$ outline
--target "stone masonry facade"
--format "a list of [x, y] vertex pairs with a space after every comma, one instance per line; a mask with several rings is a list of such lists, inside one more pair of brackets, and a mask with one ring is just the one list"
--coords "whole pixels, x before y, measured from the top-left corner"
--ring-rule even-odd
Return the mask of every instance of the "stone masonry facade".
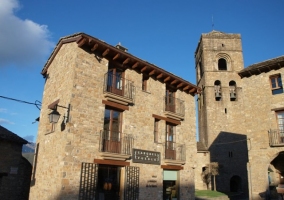
[[[30, 200], [43, 199], [78, 199], [80, 185], [81, 163], [94, 163], [94, 159], [100, 162], [118, 162], [113, 158], [107, 159], [100, 153], [100, 135], [104, 128], [104, 115], [106, 107], [110, 105], [120, 105], [120, 103], [109, 101], [104, 94], [105, 74], [107, 73], [110, 60], [106, 54], [107, 50], [102, 52], [90, 50], [85, 44], [80, 47], [80, 41], [71, 39], [82, 36], [76, 35], [61, 40], [48, 61], [44, 69], [46, 80], [44, 88], [37, 141], [38, 146], [35, 176], [35, 184], [31, 187]], [[127, 163], [131, 166], [139, 168], [139, 199], [163, 199], [163, 170], [167, 169], [177, 171], [178, 199], [194, 199], [194, 166], [196, 158], [196, 150], [195, 123], [196, 119], [194, 95], [198, 88], [193, 85], [176, 88], [179, 83], [181, 87], [188, 82], [172, 79], [169, 83], [176, 83], [175, 97], [184, 101], [184, 117], [180, 120], [170, 118], [165, 115], [164, 98], [167, 82], [150, 75], [147, 81], [147, 90], [143, 92], [141, 82], [144, 70], [138, 70], [133, 67], [124, 67], [124, 78], [132, 82], [134, 87], [134, 100], [132, 104], [124, 105], [127, 109], [122, 112], [121, 130], [123, 135], [131, 136], [134, 140], [133, 148], [158, 152], [162, 155], [160, 165], [137, 163], [133, 163], [131, 157], [123, 162]], [[183, 144], [186, 156], [186, 160], [182, 163], [167, 163], [165, 159], [166, 125], [167, 120], [178, 123], [175, 126], [175, 142]], [[48, 106], [59, 99], [57, 110], [61, 115], [57, 124], [50, 124], [48, 116], [51, 111]], [[154, 124], [155, 118], [158, 124], [158, 141], [154, 142]], [[120, 191], [123, 191], [124, 183], [123, 179], [125, 168], [122, 166], [121, 175]], [[156, 187], [147, 187], [148, 183], [154, 176]], [[152, 74], [163, 69], [156, 67]], [[105, 45], [98, 42], [98, 49]], [[71, 106], [68, 114], [65, 107]], [[96, 41], [96, 38], [89, 37], [90, 40]], [[128, 55], [128, 53], [121, 52], [122, 55]], [[188, 88], [194, 92], [186, 92]], [[163, 77], [163, 80], [171, 78]], [[68, 116], [68, 122], [64, 121]], [[124, 196], [120, 193], [120, 199]], [[112, 52], [113, 47], [109, 47]], [[155, 116], [159, 116], [157, 120]]]
[[[213, 31], [202, 35], [195, 54], [196, 62], [197, 86], [202, 87], [202, 92], [199, 96], [198, 100], [199, 126], [199, 141], [203, 143], [207, 148], [210, 155], [207, 162], [219, 162], [219, 174], [216, 178], [216, 184], [217, 190], [226, 192], [233, 191], [242, 194], [239, 198], [256, 199], [264, 199], [268, 192], [272, 196], [277, 185], [282, 181], [280, 178], [283, 173], [283, 163], [273, 161], [284, 149], [284, 145], [272, 146], [269, 140], [270, 137], [268, 133], [272, 130], [280, 129], [276, 116], [276, 112], [283, 110], [284, 106], [283, 101], [283, 92], [273, 96], [271, 86], [271, 77], [274, 75], [281, 75], [281, 79], [283, 84], [283, 57], [281, 57], [250, 66], [244, 69], [242, 47], [240, 34], [228, 34], [217, 31]], [[201, 173], [202, 168], [205, 164], [204, 159], [200, 162], [197, 162], [197, 170]], [[235, 98], [231, 99], [232, 88], [229, 83], [235, 83]], [[200, 184], [200, 175], [196, 174], [197, 184], [197, 188], [204, 188], [204, 185]], [[226, 69], [220, 68], [221, 64], [220, 58], [226, 61]], [[220, 97], [216, 98], [217, 85], [220, 85]], [[270, 172], [273, 184], [269, 184], [268, 171]]]

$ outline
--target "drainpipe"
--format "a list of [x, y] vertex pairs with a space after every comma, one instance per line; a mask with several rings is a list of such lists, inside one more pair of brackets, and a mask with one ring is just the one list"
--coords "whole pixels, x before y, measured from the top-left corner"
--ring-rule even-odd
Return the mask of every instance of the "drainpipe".
[[251, 166], [249, 161], [247, 164], [247, 169], [249, 177], [249, 199], [252, 200], [253, 200], [252, 193], [252, 184], [251, 179], [252, 181], [251, 176]]

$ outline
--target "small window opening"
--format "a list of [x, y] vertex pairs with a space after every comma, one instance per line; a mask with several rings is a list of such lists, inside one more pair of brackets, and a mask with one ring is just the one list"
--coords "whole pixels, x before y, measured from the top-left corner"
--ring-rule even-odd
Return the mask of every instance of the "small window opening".
[[236, 82], [234, 81], [230, 81], [229, 83], [230, 97], [230, 101], [235, 101], [236, 99]]
[[225, 114], [227, 114], [227, 108], [225, 108]]
[[221, 82], [218, 80], [216, 80], [214, 84], [215, 95], [215, 99], [216, 101], [220, 101], [221, 99], [222, 94], [221, 91]]
[[274, 95], [283, 93], [283, 87], [282, 83], [281, 74], [278, 74], [270, 76], [270, 81], [272, 93]]
[[229, 151], [229, 157], [232, 158], [233, 156], [233, 152], [231, 151]]
[[203, 74], [203, 68], [201, 60], [199, 63], [200, 77], [201, 78]]
[[227, 70], [227, 63], [225, 59], [224, 58], [220, 58], [218, 61], [218, 70]]
[[143, 91], [147, 91], [147, 82], [149, 78], [148, 76], [143, 74], [142, 79], [142, 89]]
[[158, 143], [158, 136], [159, 138], [158, 129], [158, 124], [159, 120], [157, 119], [155, 119], [154, 124], [154, 142], [157, 143]]

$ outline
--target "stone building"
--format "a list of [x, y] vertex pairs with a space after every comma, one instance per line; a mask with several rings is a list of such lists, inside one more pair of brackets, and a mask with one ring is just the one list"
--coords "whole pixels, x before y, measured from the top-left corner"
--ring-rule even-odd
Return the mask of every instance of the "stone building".
[[284, 102], [283, 85], [282, 87], [284, 68], [284, 56], [261, 62], [244, 68], [242, 47], [240, 34], [229, 34], [215, 31], [206, 34], [202, 34], [196, 50], [195, 56], [197, 84], [202, 89], [202, 93], [198, 95], [198, 106], [199, 140], [197, 157], [200, 162], [197, 163], [196, 174], [196, 187], [201, 189], [205, 187], [201, 180], [200, 175], [210, 162], [218, 162], [219, 166], [219, 175], [216, 176], [216, 187], [218, 191], [233, 192], [240, 194], [237, 198], [263, 199], [269, 195], [276, 198], [277, 194], [275, 188], [281, 183], [283, 183], [284, 161], [284, 132]]
[[[185, 80], [154, 65], [128, 53], [126, 48], [120, 45], [112, 46], [98, 39], [83, 33], [78, 33], [60, 39], [58, 43], [44, 67], [42, 73], [46, 80], [44, 88], [37, 141], [37, 150], [34, 169], [33, 185], [30, 194], [30, 199], [34, 200], [41, 199], [132, 199], [194, 199], [194, 171], [196, 156], [196, 119], [194, 95], [198, 92], [199, 88]], [[58, 123], [54, 117], [59, 115]]]
[[22, 155], [22, 148], [23, 144], [27, 144], [28, 142], [0, 125], [0, 200], [28, 200], [29, 196], [30, 182], [32, 167], [28, 160], [25, 159]]

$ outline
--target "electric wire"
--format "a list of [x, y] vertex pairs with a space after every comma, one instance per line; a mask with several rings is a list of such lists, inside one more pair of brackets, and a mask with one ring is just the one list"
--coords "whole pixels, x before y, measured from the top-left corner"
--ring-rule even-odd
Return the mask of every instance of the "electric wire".
[[12, 100], [18, 102], [27, 104], [34, 105], [40, 110], [42, 109], [40, 109], [41, 105], [41, 102], [37, 100], [33, 103], [31, 102], [29, 102], [22, 100], [12, 98], [3, 96], [0, 96], [0, 98], [3, 98], [8, 100]]

